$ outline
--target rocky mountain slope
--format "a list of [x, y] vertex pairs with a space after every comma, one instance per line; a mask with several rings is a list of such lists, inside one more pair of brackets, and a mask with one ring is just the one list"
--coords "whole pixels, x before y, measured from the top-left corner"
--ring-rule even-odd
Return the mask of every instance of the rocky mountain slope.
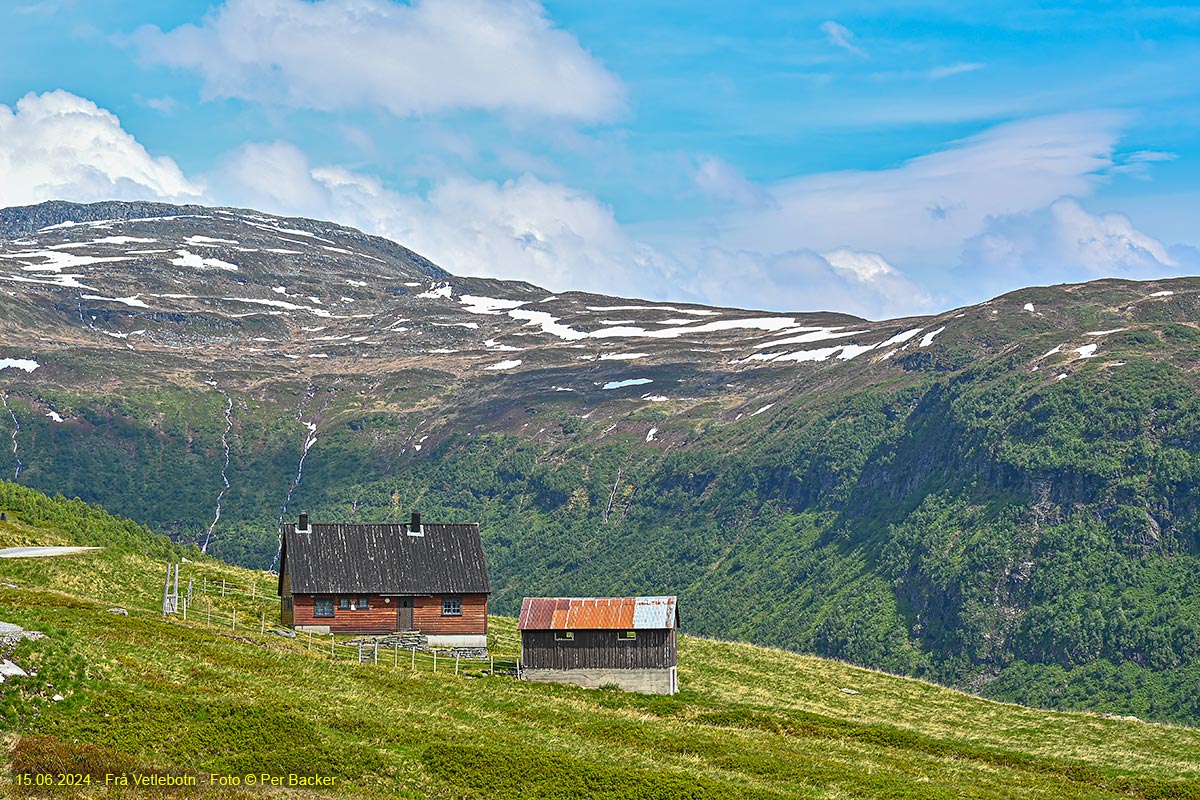
[[241, 564], [270, 566], [281, 520], [304, 508], [319, 519], [396, 519], [418, 506], [429, 518], [480, 520], [500, 611], [512, 613], [524, 593], [679, 593], [688, 630], [787, 646], [949, 682], [984, 694], [1054, 707], [1084, 707], [1197, 723], [1200, 673], [1200, 417], [1194, 368], [1200, 353], [1200, 280], [1111, 282], [1025, 290], [937, 316], [875, 322], [831, 313], [768, 313], [540, 290], [528, 284], [454, 277], [396, 244], [332, 224], [235, 210], [134, 203], [52, 204], [0, 211], [0, 442], [0, 467], [21, 483], [94, 501]]

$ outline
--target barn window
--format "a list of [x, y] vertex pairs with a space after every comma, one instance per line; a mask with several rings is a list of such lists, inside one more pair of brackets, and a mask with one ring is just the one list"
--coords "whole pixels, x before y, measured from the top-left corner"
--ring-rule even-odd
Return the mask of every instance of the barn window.
[[338, 610], [352, 610], [352, 598], [347, 596], [339, 596], [338, 601]]
[[574, 631], [555, 631], [555, 642], [574, 642]]
[[462, 601], [461, 597], [442, 597], [442, 616], [462, 616]]
[[293, 610], [293, 599], [290, 597], [286, 597], [282, 599], [282, 609], [285, 611], [289, 611]]
[[334, 609], [333, 599], [329, 597], [319, 597], [314, 599], [314, 617], [334, 617], [335, 614]]
[[632, 630], [618, 631], [618, 641], [634, 641], [637, 637], [636, 631]]
[[365, 595], [360, 595], [358, 598], [358, 602], [357, 606], [359, 610], [365, 610], [369, 609], [369, 596]]

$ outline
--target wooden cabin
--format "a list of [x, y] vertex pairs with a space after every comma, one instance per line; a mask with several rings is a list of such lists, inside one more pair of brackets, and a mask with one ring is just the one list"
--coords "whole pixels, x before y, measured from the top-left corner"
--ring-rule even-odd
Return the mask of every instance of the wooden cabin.
[[521, 637], [521, 677], [526, 680], [570, 683], [588, 688], [615, 685], [628, 691], [658, 694], [675, 694], [678, 690], [677, 665], [677, 632], [679, 625], [677, 598], [672, 596], [613, 598], [524, 598], [518, 626]]
[[486, 647], [488, 601], [490, 586], [478, 524], [423, 524], [416, 512], [409, 524], [310, 524], [307, 514], [300, 514], [298, 523], [284, 525], [278, 588], [283, 625], [315, 633], [376, 634], [415, 631], [425, 635], [432, 647]]

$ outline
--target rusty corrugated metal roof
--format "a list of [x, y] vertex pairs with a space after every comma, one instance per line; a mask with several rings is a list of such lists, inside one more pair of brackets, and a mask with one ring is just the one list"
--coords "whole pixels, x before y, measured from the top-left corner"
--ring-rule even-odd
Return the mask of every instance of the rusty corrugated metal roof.
[[519, 630], [658, 629], [676, 628], [678, 621], [677, 598], [673, 596], [652, 596], [648, 597], [602, 598], [524, 598], [518, 625]]

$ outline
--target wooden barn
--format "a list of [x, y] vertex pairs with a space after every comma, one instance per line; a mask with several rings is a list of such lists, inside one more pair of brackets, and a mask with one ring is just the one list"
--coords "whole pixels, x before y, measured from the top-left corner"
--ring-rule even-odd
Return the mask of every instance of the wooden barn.
[[478, 524], [423, 524], [416, 512], [409, 524], [310, 524], [306, 513], [300, 515], [298, 524], [284, 525], [279, 577], [282, 623], [301, 631], [320, 633], [375, 634], [415, 631], [425, 635], [432, 647], [486, 647], [488, 598], [490, 586]]
[[563, 682], [590, 688], [613, 684], [630, 691], [659, 694], [673, 694], [678, 691], [677, 664], [677, 632], [679, 625], [677, 598], [673, 596], [614, 598], [524, 598], [518, 626], [521, 637], [521, 676], [524, 680]]

